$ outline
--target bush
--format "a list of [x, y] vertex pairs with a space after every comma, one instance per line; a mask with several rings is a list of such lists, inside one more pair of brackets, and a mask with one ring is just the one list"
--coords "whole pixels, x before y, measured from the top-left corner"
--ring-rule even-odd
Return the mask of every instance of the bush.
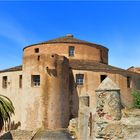
[[140, 110], [140, 91], [138, 90], [133, 90], [131, 94], [132, 94], [134, 101], [134, 106], [135, 108], [139, 108]]

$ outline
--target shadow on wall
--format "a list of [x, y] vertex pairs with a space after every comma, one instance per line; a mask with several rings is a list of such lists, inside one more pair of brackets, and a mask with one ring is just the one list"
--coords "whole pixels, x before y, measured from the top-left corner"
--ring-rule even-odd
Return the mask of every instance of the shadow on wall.
[[1, 116], [0, 118], [0, 133], [2, 131], [4, 124]]
[[52, 76], [56, 77], [57, 75], [57, 71], [54, 69], [49, 69], [48, 67], [46, 68], [49, 75]]
[[21, 126], [21, 122], [18, 121], [16, 124], [13, 120], [11, 123], [11, 130], [14, 130], [19, 129], [17, 128]]
[[76, 87], [76, 83], [75, 82], [73, 73], [71, 69], [70, 70], [70, 78], [69, 85], [70, 97], [71, 95], [70, 100], [70, 110], [71, 112], [70, 119], [78, 117], [79, 103], [78, 91], [77, 91]]
[[[19, 129], [17, 128], [21, 126], [21, 122], [19, 122], [15, 123], [14, 121], [10, 122], [10, 121], [3, 124], [1, 120], [0, 121], [0, 129], [2, 133], [2, 131], [5, 132], [10, 130], [14, 130]], [[8, 132], [6, 133], [1, 136], [0, 135], [0, 140], [13, 140], [13, 138], [11, 132]]]
[[14, 121], [10, 122], [11, 121], [7, 122], [4, 123], [4, 125], [0, 119], [0, 131], [2, 132], [6, 132], [10, 130], [14, 130], [19, 129], [17, 128], [21, 126], [21, 122], [18, 121], [16, 124]]
[[13, 138], [11, 132], [8, 132], [6, 133], [0, 137], [0, 140], [13, 140]]

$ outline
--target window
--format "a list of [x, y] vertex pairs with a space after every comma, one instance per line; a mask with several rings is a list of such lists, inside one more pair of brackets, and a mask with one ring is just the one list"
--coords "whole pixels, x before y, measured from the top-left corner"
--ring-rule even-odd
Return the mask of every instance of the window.
[[69, 46], [69, 56], [74, 56], [74, 46]]
[[79, 85], [83, 85], [83, 81], [84, 75], [82, 74], [76, 74], [76, 84]]
[[131, 77], [127, 76], [127, 88], [131, 88]]
[[100, 50], [100, 59], [102, 63], [103, 61], [103, 52], [104, 51]]
[[3, 76], [3, 80], [2, 78], [3, 82], [2, 80], [2, 86], [3, 88], [7, 88], [7, 76]]
[[22, 75], [19, 75], [19, 88], [22, 88]]
[[37, 60], [40, 61], [40, 56], [39, 57], [38, 55]]
[[100, 82], [102, 82], [107, 76], [108, 75], [100, 75]]
[[39, 53], [39, 48], [36, 48], [34, 49], [35, 53]]
[[40, 75], [32, 75], [32, 81], [31, 85], [34, 87], [36, 87], [40, 86]]

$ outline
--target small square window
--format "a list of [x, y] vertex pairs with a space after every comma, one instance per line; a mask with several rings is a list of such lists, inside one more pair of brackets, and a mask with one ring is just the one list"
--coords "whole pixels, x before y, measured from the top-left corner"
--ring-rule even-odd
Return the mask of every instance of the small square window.
[[32, 75], [32, 81], [31, 85], [34, 87], [36, 87], [40, 86], [40, 75]]
[[39, 62], [40, 60], [40, 56], [38, 54], [37, 59]]
[[19, 88], [22, 88], [22, 75], [19, 75]]
[[102, 82], [107, 76], [108, 75], [100, 75], [100, 82]]
[[131, 77], [127, 76], [127, 88], [131, 88]]
[[39, 53], [39, 48], [36, 48], [34, 49], [35, 53]]
[[83, 85], [83, 83], [84, 75], [82, 74], [76, 74], [76, 84], [79, 85]]
[[7, 76], [3, 76], [2, 82], [2, 86], [3, 88], [7, 88]]
[[69, 46], [69, 56], [74, 56], [74, 46]]

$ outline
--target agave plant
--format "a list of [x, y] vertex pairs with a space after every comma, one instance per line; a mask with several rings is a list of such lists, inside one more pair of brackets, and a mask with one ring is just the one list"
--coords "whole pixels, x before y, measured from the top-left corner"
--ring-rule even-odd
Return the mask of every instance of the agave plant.
[[14, 107], [10, 99], [7, 97], [3, 95], [0, 95], [0, 118], [1, 124], [5, 124], [3, 123], [6, 122], [10, 121], [11, 115], [14, 114]]

